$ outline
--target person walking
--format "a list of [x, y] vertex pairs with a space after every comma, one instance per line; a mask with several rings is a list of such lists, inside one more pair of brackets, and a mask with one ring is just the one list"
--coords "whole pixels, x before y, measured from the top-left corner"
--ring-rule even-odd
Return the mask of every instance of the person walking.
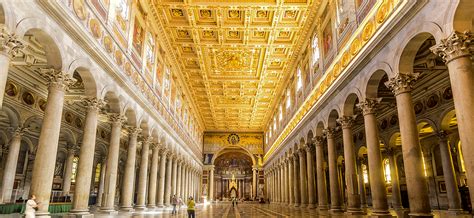
[[35, 200], [36, 198], [36, 196], [35, 195], [31, 195], [30, 199], [26, 202], [25, 213], [25, 218], [34, 218], [35, 216], [36, 210], [38, 207], [38, 205]]
[[182, 208], [180, 207], [184, 205], [184, 203], [181, 197], [178, 197], [178, 213], [181, 209]]
[[172, 200], [171, 198], [171, 203], [173, 207], [172, 214], [177, 214], [176, 205], [177, 207], [178, 200], [176, 196], [177, 195], [173, 195]]
[[187, 203], [187, 206], [188, 218], [195, 218], [195, 203], [193, 199], [193, 197], [189, 197], [189, 199]]

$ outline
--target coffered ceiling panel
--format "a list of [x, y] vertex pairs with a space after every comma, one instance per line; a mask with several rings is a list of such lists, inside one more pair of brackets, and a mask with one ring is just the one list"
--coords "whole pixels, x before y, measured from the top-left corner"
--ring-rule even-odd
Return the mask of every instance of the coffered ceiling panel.
[[288, 1], [262, 0], [258, 1], [242, 0], [189, 0], [185, 1], [175, 0], [151, 1], [151, 6], [155, 7], [157, 14], [154, 15], [161, 24], [171, 45], [186, 83], [191, 91], [195, 102], [199, 109], [207, 130], [226, 131], [262, 131], [271, 113], [276, 97], [280, 95], [285, 84], [284, 73], [290, 66], [291, 56], [297, 48], [301, 35], [307, 32], [303, 30], [310, 14], [316, 12], [310, 9], [315, 3], [311, 0], [292, 0]]

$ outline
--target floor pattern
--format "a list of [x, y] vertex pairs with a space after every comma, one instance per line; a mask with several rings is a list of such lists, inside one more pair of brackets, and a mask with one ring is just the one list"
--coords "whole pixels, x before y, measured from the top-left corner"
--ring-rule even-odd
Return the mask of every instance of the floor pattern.
[[[198, 204], [196, 207], [196, 218], [207, 217], [231, 218], [276, 217], [296, 217], [300, 218], [325, 217], [348, 217], [361, 218], [370, 217], [370, 209], [368, 212], [369, 215], [348, 215], [343, 213], [339, 214], [330, 214], [327, 212], [320, 212], [316, 209], [311, 209], [294, 207], [278, 204], [239, 203], [238, 205], [234, 206], [230, 203], [215, 203], [211, 204]], [[147, 218], [152, 217], [175, 218], [187, 218], [187, 212], [185, 207], [181, 207], [176, 215], [171, 214], [172, 209], [168, 208], [129, 213], [120, 212], [115, 215], [107, 215], [98, 213], [94, 213], [95, 217], [99, 218], [122, 217], [126, 217]], [[433, 213], [435, 218], [465, 218], [472, 217], [472, 215], [450, 215], [443, 211], [434, 211]], [[409, 217], [405, 214], [392, 212], [392, 217]], [[1, 217], [21, 217], [20, 214], [12, 214], [10, 215], [2, 215]], [[52, 217], [67, 217], [67, 214], [50, 216]]]

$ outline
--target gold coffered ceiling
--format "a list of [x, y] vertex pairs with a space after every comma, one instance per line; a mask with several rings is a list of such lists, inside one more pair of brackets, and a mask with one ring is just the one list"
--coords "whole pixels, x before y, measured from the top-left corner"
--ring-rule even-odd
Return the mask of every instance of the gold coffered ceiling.
[[313, 21], [307, 18], [316, 10], [310, 10], [314, 4], [312, 0], [271, 1], [267, 0], [253, 1], [238, 1], [228, 0], [200, 1], [190, 0], [184, 1], [174, 0], [150, 2], [157, 13], [153, 15], [164, 29], [165, 34], [171, 45], [171, 49], [180, 65], [181, 72], [186, 83], [200, 112], [207, 130], [259, 131], [263, 131], [266, 122], [270, 119], [271, 111], [288, 78], [285, 74], [293, 60], [292, 55], [301, 43], [299, 39], [308, 32], [303, 29], [311, 27], [306, 23]]

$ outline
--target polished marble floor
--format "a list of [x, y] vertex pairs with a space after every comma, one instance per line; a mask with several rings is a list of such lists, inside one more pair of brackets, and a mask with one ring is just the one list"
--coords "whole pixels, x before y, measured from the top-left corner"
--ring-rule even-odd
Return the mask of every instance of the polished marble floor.
[[[240, 203], [234, 207], [230, 203], [216, 203], [204, 205], [202, 204], [198, 204], [196, 210], [196, 217], [242, 218], [259, 217], [299, 217], [303, 218], [318, 217], [371, 217], [367, 215], [358, 215], [336, 214], [330, 214], [326, 212], [318, 212], [317, 209], [298, 208], [285, 206], [280, 204], [268, 204], [246, 203]], [[151, 211], [128, 213], [120, 213], [114, 216], [115, 217], [172, 217], [183, 218], [187, 217], [186, 207], [182, 207], [179, 211], [177, 215], [171, 215], [171, 208], [159, 209]], [[449, 215], [442, 211], [434, 211], [433, 213], [435, 218], [464, 218], [473, 217], [470, 215], [456, 215], [458, 216]], [[409, 217], [401, 213], [396, 213], [395, 211], [391, 211], [393, 217]], [[95, 214], [95, 217], [102, 218], [106, 218], [113, 217], [101, 214]], [[368, 213], [370, 216], [370, 209]]]
[[[234, 207], [229, 203], [215, 203], [211, 204], [198, 204], [196, 208], [196, 217], [200, 218], [201, 217], [238, 218], [261, 217], [299, 217], [303, 218], [318, 217], [370, 217], [370, 209], [367, 215], [328, 214], [327, 212], [319, 212], [315, 209], [311, 209], [295, 207], [290, 207], [279, 204], [268, 204], [246, 203], [240, 203]], [[172, 208], [149, 210], [140, 212], [126, 213], [120, 212], [115, 215], [108, 215], [97, 213], [93, 214], [98, 218], [121, 217], [144, 217], [183, 218], [187, 217], [186, 207], [181, 207], [177, 215], [171, 215]], [[435, 218], [465, 218], [472, 217], [472, 215], [449, 215], [444, 211], [434, 211], [433, 213]], [[397, 213], [391, 210], [393, 217], [409, 217], [401, 213]], [[0, 217], [22, 217], [18, 214], [13, 214], [11, 215], [4, 215]], [[55, 215], [51, 217], [67, 217], [65, 215]]]

